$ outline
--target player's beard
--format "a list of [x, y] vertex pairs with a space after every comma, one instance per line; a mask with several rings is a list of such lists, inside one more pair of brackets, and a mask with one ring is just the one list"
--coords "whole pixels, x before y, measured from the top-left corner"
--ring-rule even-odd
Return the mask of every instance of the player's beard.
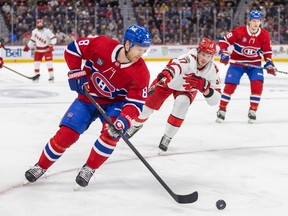
[[38, 31], [39, 30], [41, 30], [45, 27], [41, 26], [37, 26]]

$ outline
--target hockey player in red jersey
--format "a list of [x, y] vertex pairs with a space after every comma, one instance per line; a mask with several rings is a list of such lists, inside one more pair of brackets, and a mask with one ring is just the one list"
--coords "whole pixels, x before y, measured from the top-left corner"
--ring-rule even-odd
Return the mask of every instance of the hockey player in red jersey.
[[[250, 107], [248, 113], [248, 122], [253, 123], [256, 119], [256, 114], [260, 101], [263, 88], [263, 83], [264, 79], [263, 70], [258, 68], [242, 66], [246, 63], [254, 65], [261, 66], [261, 54], [266, 62], [264, 66], [267, 70], [268, 74], [276, 75], [277, 70], [272, 60], [272, 51], [270, 43], [270, 36], [267, 31], [260, 27], [262, 18], [262, 16], [260, 12], [254, 10], [249, 13], [249, 21], [247, 26], [243, 26], [237, 27], [220, 39], [219, 43], [220, 49], [220, 62], [226, 65], [230, 61], [230, 65], [227, 72], [225, 80], [225, 86], [222, 94], [216, 121], [218, 123], [222, 122], [225, 118], [227, 107], [232, 95], [239, 84], [240, 80], [244, 73], [246, 73], [250, 81], [251, 94], [250, 97]], [[230, 45], [235, 45], [233, 50], [231, 56], [227, 50]], [[238, 61], [241, 64], [237, 64]]]
[[[76, 183], [83, 187], [87, 186], [91, 177], [94, 173], [110, 156], [115, 148], [120, 138], [119, 131], [124, 132], [131, 126], [131, 121], [139, 115], [147, 97], [148, 88], [150, 77], [148, 69], [144, 61], [141, 57], [147, 50], [150, 45], [151, 41], [150, 35], [146, 28], [133, 25], [126, 30], [124, 37], [124, 45], [119, 44], [116, 40], [104, 36], [100, 36], [93, 38], [80, 38], [69, 44], [64, 54], [66, 62], [70, 70], [68, 73], [68, 79], [71, 90], [78, 92], [78, 96], [68, 109], [60, 123], [60, 128], [45, 146], [39, 159], [35, 166], [28, 170], [25, 174], [26, 179], [30, 182], [34, 182], [45, 173], [46, 170], [63, 155], [67, 148], [77, 141], [80, 135], [86, 131], [90, 124], [98, 118], [101, 120], [102, 124], [101, 134], [95, 142], [87, 159], [76, 178]], [[83, 92], [83, 84], [87, 87], [94, 98], [105, 111], [114, 123], [115, 130], [108, 124]], [[86, 60], [84, 67], [81, 67], [82, 60]]]
[[[39, 74], [40, 72], [40, 64], [42, 60], [43, 57], [45, 57], [46, 64], [48, 69], [49, 77], [49, 82], [53, 82], [54, 78], [53, 63], [52, 64], [53, 57], [52, 53], [54, 49], [53, 46], [57, 43], [57, 39], [53, 32], [49, 29], [44, 27], [43, 19], [37, 19], [37, 28], [32, 31], [32, 35], [31, 38], [28, 43], [24, 48], [23, 51], [27, 53], [30, 49], [35, 48], [34, 55], [34, 69], [35, 75]], [[39, 82], [39, 77], [38, 79], [33, 81], [34, 82]]]
[[221, 85], [217, 66], [213, 63], [213, 58], [216, 51], [216, 44], [214, 41], [204, 38], [199, 44], [198, 49], [193, 49], [187, 53], [169, 61], [169, 62], [166, 66], [153, 82], [151, 86], [155, 86], [153, 93], [149, 94], [142, 112], [140, 116], [136, 118], [131, 128], [126, 132], [125, 136], [129, 138], [142, 128], [143, 124], [155, 110], [159, 110], [166, 99], [173, 93], [174, 98], [174, 105], [171, 113], [168, 118], [164, 134], [159, 145], [160, 151], [166, 151], [171, 140], [175, 135], [181, 126], [184, 120], [190, 106], [194, 100], [198, 92], [202, 93], [208, 105], [217, 105], [219, 102], [221, 94]]

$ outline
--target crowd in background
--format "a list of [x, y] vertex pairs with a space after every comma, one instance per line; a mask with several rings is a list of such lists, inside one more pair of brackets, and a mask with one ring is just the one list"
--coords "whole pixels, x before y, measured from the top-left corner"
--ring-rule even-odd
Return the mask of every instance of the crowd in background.
[[[30, 38], [32, 30], [36, 27], [35, 22], [37, 18], [43, 18], [46, 27], [51, 29], [55, 34], [58, 40], [57, 44], [61, 45], [67, 44], [77, 38], [87, 36], [92, 37], [96, 35], [106, 35], [122, 42], [124, 25], [118, 0], [94, 0], [90, 1], [86, 0], [82, 1], [68, 0], [49, 0], [45, 1], [25, 0], [18, 1], [4, 0], [0, 2], [1, 9], [1, 13], [9, 33], [6, 38], [5, 43], [22, 45], [26, 44]], [[171, 0], [131, 0], [136, 20], [139, 25], [147, 27], [152, 35], [153, 44], [197, 44], [199, 38], [206, 37], [212, 39], [217, 40], [233, 28], [240, 24], [233, 21], [233, 15], [234, 15], [240, 0], [183, 0], [179, 1]], [[254, 9], [261, 11], [264, 18], [262, 26], [270, 32], [272, 43], [288, 43], [288, 3], [284, 0], [255, 0], [253, 1], [248, 1], [249, 6], [249, 10]]]
[[123, 19], [120, 13], [120, 9], [118, 6], [118, 1], [114, 0], [87, 1], [61, 0], [37, 1], [29, 0], [15, 1], [5, 0], [0, 3], [2, 10], [1, 12], [9, 31], [8, 40], [8, 44], [26, 44], [30, 37], [32, 31], [36, 26], [35, 22], [37, 18], [43, 19], [45, 27], [51, 29], [55, 34], [58, 40], [57, 45], [68, 44], [68, 43], [79, 37], [93, 36], [98, 35], [105, 35], [122, 40], [123, 36]]
[[148, 27], [152, 35], [154, 45], [155, 44], [162, 44], [163, 42], [166, 44], [197, 44], [199, 38], [207, 37], [213, 39], [218, 39], [230, 30], [232, 22], [232, 16], [236, 8], [239, 1], [237, 0], [230, 0], [222, 1], [210, 0], [198, 1], [190, 0], [176, 1], [170, 0], [162, 1], [164, 0], [157, 1], [133, 0], [133, 4], [137, 20], [140, 25], [144, 25]]

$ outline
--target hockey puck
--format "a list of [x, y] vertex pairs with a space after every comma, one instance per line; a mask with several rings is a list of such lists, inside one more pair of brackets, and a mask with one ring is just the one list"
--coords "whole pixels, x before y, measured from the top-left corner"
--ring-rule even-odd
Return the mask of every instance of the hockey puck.
[[226, 202], [223, 200], [219, 200], [216, 202], [216, 206], [218, 210], [221, 210], [225, 209], [226, 205]]

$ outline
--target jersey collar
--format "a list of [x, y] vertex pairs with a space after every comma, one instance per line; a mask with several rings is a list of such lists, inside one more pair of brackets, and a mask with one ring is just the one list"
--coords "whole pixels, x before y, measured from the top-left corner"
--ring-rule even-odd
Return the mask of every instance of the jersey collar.
[[261, 31], [261, 27], [260, 26], [256, 34], [251, 33], [250, 29], [249, 31], [249, 26], [247, 25], [246, 27], [248, 35], [251, 36], [252, 36], [256, 37], [260, 35]]

